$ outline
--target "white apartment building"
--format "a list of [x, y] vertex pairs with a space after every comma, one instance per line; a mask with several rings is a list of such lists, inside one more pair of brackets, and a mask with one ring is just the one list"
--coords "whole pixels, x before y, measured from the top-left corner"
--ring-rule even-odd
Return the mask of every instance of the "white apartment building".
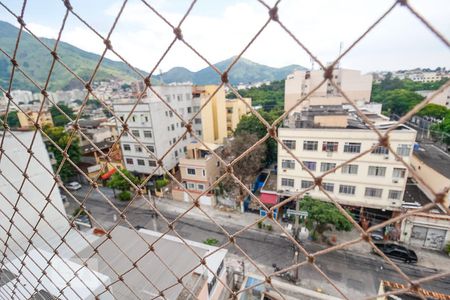
[[[187, 136], [177, 144], [177, 140], [182, 136], [186, 129], [181, 121], [155, 94], [150, 91], [146, 97], [136, 107], [128, 122], [129, 131], [151, 151], [159, 159], [176, 143], [176, 147], [172, 149], [171, 153], [165, 156], [163, 162], [165, 168], [169, 170], [173, 169], [178, 163], [180, 158], [185, 156], [187, 150], [187, 146], [193, 138]], [[127, 170], [137, 172], [143, 174], [151, 174], [157, 166], [157, 161], [134, 139], [129, 134], [125, 134], [121, 138], [120, 142], [125, 166]], [[192, 85], [177, 85], [155, 86], [153, 87], [160, 96], [165, 98], [172, 108], [174, 109], [186, 120], [199, 110], [199, 106], [192, 106]], [[125, 120], [134, 106], [136, 99], [128, 99], [112, 105], [115, 112], [121, 119]], [[160, 175], [164, 173], [163, 169], [159, 169], [155, 174]], [[118, 131], [122, 131], [121, 125], [117, 121]]]
[[[341, 108], [316, 110], [312, 106], [307, 113], [297, 114], [298, 119], [290, 123], [290, 128], [278, 128], [278, 136], [283, 142], [303, 163], [315, 176], [319, 176], [323, 173], [341, 164], [371, 147], [378, 142], [378, 136], [354, 115]], [[343, 205], [388, 210], [399, 210], [401, 206], [407, 178], [408, 172], [404, 165], [395, 159], [394, 155], [386, 148], [380, 147], [373, 151], [363, 156], [330, 174], [323, 179], [323, 187]], [[278, 193], [282, 196], [288, 196], [314, 185], [313, 179], [289, 153], [278, 144], [278, 166], [277, 187]], [[416, 135], [416, 131], [406, 126], [401, 126], [390, 133], [390, 145], [406, 162], [410, 161], [412, 150]], [[384, 117], [367, 111], [366, 114], [382, 132], [391, 123]], [[329, 200], [317, 187], [308, 193], [315, 198]]]
[[[370, 98], [372, 86], [372, 74], [362, 74], [359, 70], [342, 69], [340, 68], [333, 71], [334, 80], [346, 94], [349, 98], [357, 102], [366, 103], [370, 102]], [[288, 76], [285, 81], [285, 96], [284, 107], [285, 111], [290, 109], [303, 97], [320, 84], [324, 77], [324, 70], [313, 70], [311, 71], [296, 71]], [[348, 103], [329, 82], [326, 82], [307, 99], [300, 104], [294, 111], [301, 111], [303, 107], [311, 105], [339, 105]]]

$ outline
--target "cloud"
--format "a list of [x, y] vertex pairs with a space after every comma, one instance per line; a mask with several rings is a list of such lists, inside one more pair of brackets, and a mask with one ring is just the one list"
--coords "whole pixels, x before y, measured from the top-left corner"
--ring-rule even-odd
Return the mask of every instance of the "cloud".
[[[343, 43], [343, 51], [349, 46], [380, 16], [391, 6], [391, 2], [373, 0], [363, 1], [352, 0], [344, 1], [324, 0], [320, 1], [286, 0], [279, 5], [279, 16], [284, 25], [324, 63], [334, 60], [339, 52], [339, 45]], [[364, 71], [421, 67], [449, 66], [450, 57], [447, 47], [440, 41], [404, 7], [397, 6], [388, 16], [353, 49], [343, 59], [342, 66], [365, 70]], [[228, 58], [241, 52], [251, 39], [265, 23], [269, 17], [267, 9], [256, 1], [235, 1], [219, 2], [199, 1], [181, 27], [185, 39], [212, 63]], [[145, 70], [151, 70], [172, 41], [174, 36], [172, 29], [141, 2], [128, 2], [111, 37], [114, 49], [134, 65]], [[257, 62], [278, 67], [295, 63], [310, 67], [310, 58], [277, 23], [271, 22], [243, 56]], [[88, 51], [100, 53], [104, 50], [104, 43], [81, 23], [72, 21], [63, 32], [62, 40]], [[196, 71], [206, 66], [205, 62], [178, 40], [158, 68], [166, 71], [173, 66], [183, 66]], [[450, 35], [450, 22], [446, 15], [445, 9], [435, 9], [447, 5], [445, 0], [411, 2], [424, 16], [446, 36]], [[157, 0], [151, 2], [165, 18], [176, 27], [189, 4], [178, 1]], [[39, 22], [29, 23], [31, 29], [39, 36], [56, 38], [57, 32], [54, 27], [44, 25]], [[121, 5], [121, 1], [107, 5], [97, 18], [105, 18], [104, 24], [111, 24]], [[107, 57], [117, 59], [111, 52]], [[102, 35], [107, 32], [104, 25]]]

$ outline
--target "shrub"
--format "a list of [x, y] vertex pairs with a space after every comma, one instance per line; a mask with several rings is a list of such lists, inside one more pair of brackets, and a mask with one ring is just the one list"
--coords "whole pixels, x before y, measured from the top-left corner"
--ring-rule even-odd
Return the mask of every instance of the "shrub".
[[257, 226], [260, 230], [263, 226], [263, 225], [262, 221], [259, 221], [257, 224]]
[[122, 191], [118, 196], [120, 201], [130, 201], [131, 199], [131, 193], [128, 191]]
[[[72, 213], [73, 218], [74, 217], [76, 216], [80, 216], [87, 215], [87, 214], [84, 210], [79, 207]], [[79, 212], [79, 215], [78, 214]]]
[[268, 231], [272, 231], [273, 229], [272, 225], [270, 224], [269, 223], [266, 227]]
[[447, 243], [444, 249], [445, 252], [449, 255], [450, 255], [450, 242], [448, 243]]
[[212, 238], [209, 238], [204, 241], [203, 242], [204, 244], [213, 246], [219, 243], [220, 242], [216, 239]]
[[167, 185], [169, 182], [169, 180], [165, 178], [160, 179], [156, 180], [156, 181], [155, 185], [157, 189], [160, 189]]

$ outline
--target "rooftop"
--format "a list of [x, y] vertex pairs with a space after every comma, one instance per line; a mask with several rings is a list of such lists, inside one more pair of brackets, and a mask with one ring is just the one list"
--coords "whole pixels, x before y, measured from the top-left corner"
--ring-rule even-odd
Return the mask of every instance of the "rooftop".
[[434, 145], [430, 144], [420, 144], [419, 149], [415, 149], [413, 153], [417, 158], [430, 167], [450, 180], [450, 155]]

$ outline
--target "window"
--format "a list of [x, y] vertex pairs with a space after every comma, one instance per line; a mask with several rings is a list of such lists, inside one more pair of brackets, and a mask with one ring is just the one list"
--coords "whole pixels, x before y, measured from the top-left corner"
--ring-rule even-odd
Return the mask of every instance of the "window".
[[133, 163], [133, 159], [131, 158], [126, 158], [126, 163], [132, 165]]
[[202, 123], [200, 118], [195, 118], [194, 121], [195, 124], [201, 124]]
[[370, 197], [372, 197], [381, 198], [382, 194], [382, 189], [372, 188], [366, 187], [365, 192], [365, 196]]
[[192, 112], [192, 108], [191, 107], [187, 107], [187, 112], [190, 113]]
[[187, 146], [184, 146], [183, 148], [183, 152], [185, 152], [186, 154], [187, 150]]
[[187, 168], [187, 174], [191, 175], [195, 175], [196, 173], [195, 169], [189, 168]]
[[397, 154], [401, 156], [409, 156], [411, 148], [410, 145], [404, 144], [400, 144], [399, 146], [398, 144], [397, 150]]
[[174, 124], [171, 124], [171, 130], [174, 131], [175, 129], [175, 128]]
[[156, 161], [152, 160], [149, 160], [148, 162], [150, 167], [156, 167], [157, 163], [156, 165]]
[[281, 179], [281, 185], [284, 186], [290, 187], [294, 187], [294, 179], [282, 178]]
[[177, 143], [176, 142], [176, 138], [173, 138], [172, 141], [173, 144]]
[[202, 170], [202, 174], [205, 178], [206, 174], [206, 173], [204, 169]]
[[132, 130], [132, 134], [136, 137], [140, 137], [140, 135], [139, 130]]
[[176, 149], [174, 152], [174, 156], [177, 157], [178, 157], [178, 151]]
[[131, 148], [129, 144], [123, 144], [124, 151], [131, 151]]
[[152, 138], [152, 132], [148, 130], [144, 130], [143, 134], [144, 132], [144, 137], [147, 138]]
[[144, 118], [145, 122], [148, 122], [149, 120], [149, 119], [147, 115], [145, 115]]
[[320, 171], [323, 172], [325, 172], [332, 169], [336, 167], [336, 164], [334, 163], [321, 163]]
[[303, 144], [303, 150], [308, 151], [317, 151], [318, 147], [318, 142], [316, 141], [304, 141]]
[[199, 136], [203, 135], [202, 134], [202, 131], [200, 130], [196, 130], [196, 134]]
[[327, 191], [332, 192], [334, 191], [334, 184], [332, 183], [322, 183], [323, 188]]
[[381, 146], [377, 146], [371, 153], [373, 154], [388, 155], [389, 153], [389, 149], [385, 147]]
[[349, 165], [344, 165], [342, 168], [342, 174], [357, 174], [358, 172], [358, 165], [352, 164], [347, 164]]
[[137, 164], [143, 166], [145, 165], [145, 161], [141, 159], [137, 159]]
[[178, 101], [182, 101], [182, 95], [177, 95], [177, 99]]
[[361, 143], [354, 143], [346, 142], [344, 145], [344, 152], [349, 153], [360, 153], [361, 149]]
[[190, 100], [191, 94], [187, 93], [185, 94], [185, 98], [187, 101]]
[[369, 165], [368, 175], [373, 176], [385, 176], [386, 171], [386, 167], [370, 166]]
[[202, 184], [198, 184], [198, 190], [199, 190], [203, 191], [204, 189], [204, 185]]
[[154, 146], [150, 145], [148, 145], [146, 146], [149, 151], [153, 153], [155, 152]]
[[294, 140], [283, 140], [282, 142], [285, 144], [288, 149], [295, 150], [296, 146], [296, 141]]
[[397, 200], [401, 199], [402, 192], [398, 190], [389, 190], [389, 194], [388, 197], [389, 199], [393, 199]]
[[188, 183], [187, 185], [188, 189], [195, 189], [195, 184], [192, 183]]
[[166, 95], [165, 97], [167, 102], [170, 102], [171, 100], [170, 95]]
[[142, 152], [142, 150], [141, 146], [137, 145], [135, 145], [135, 151], [138, 152]]
[[304, 189], [309, 188], [314, 185], [314, 182], [312, 181], [302, 180], [301, 183], [301, 188]]
[[347, 185], [340, 185], [339, 188], [339, 193], [343, 194], [354, 195], [355, 193], [355, 186]]
[[167, 118], [168, 116], [168, 111], [165, 111], [165, 114]]
[[295, 161], [293, 160], [284, 160], [283, 158], [282, 163], [282, 168], [285, 169], [294, 169], [295, 167]]
[[396, 178], [405, 178], [406, 173], [406, 169], [404, 168], [394, 168], [393, 171], [393, 177]]
[[173, 117], [173, 112], [171, 111], [169, 111], [169, 117]]
[[135, 122], [136, 122], [136, 118], [135, 115], [132, 115], [132, 121]]
[[303, 161], [303, 163], [307, 169], [312, 170], [310, 171], [315, 171], [316, 169], [316, 162], [312, 161]]
[[323, 142], [322, 147], [322, 151], [331, 152], [337, 152], [338, 148], [338, 142]]

